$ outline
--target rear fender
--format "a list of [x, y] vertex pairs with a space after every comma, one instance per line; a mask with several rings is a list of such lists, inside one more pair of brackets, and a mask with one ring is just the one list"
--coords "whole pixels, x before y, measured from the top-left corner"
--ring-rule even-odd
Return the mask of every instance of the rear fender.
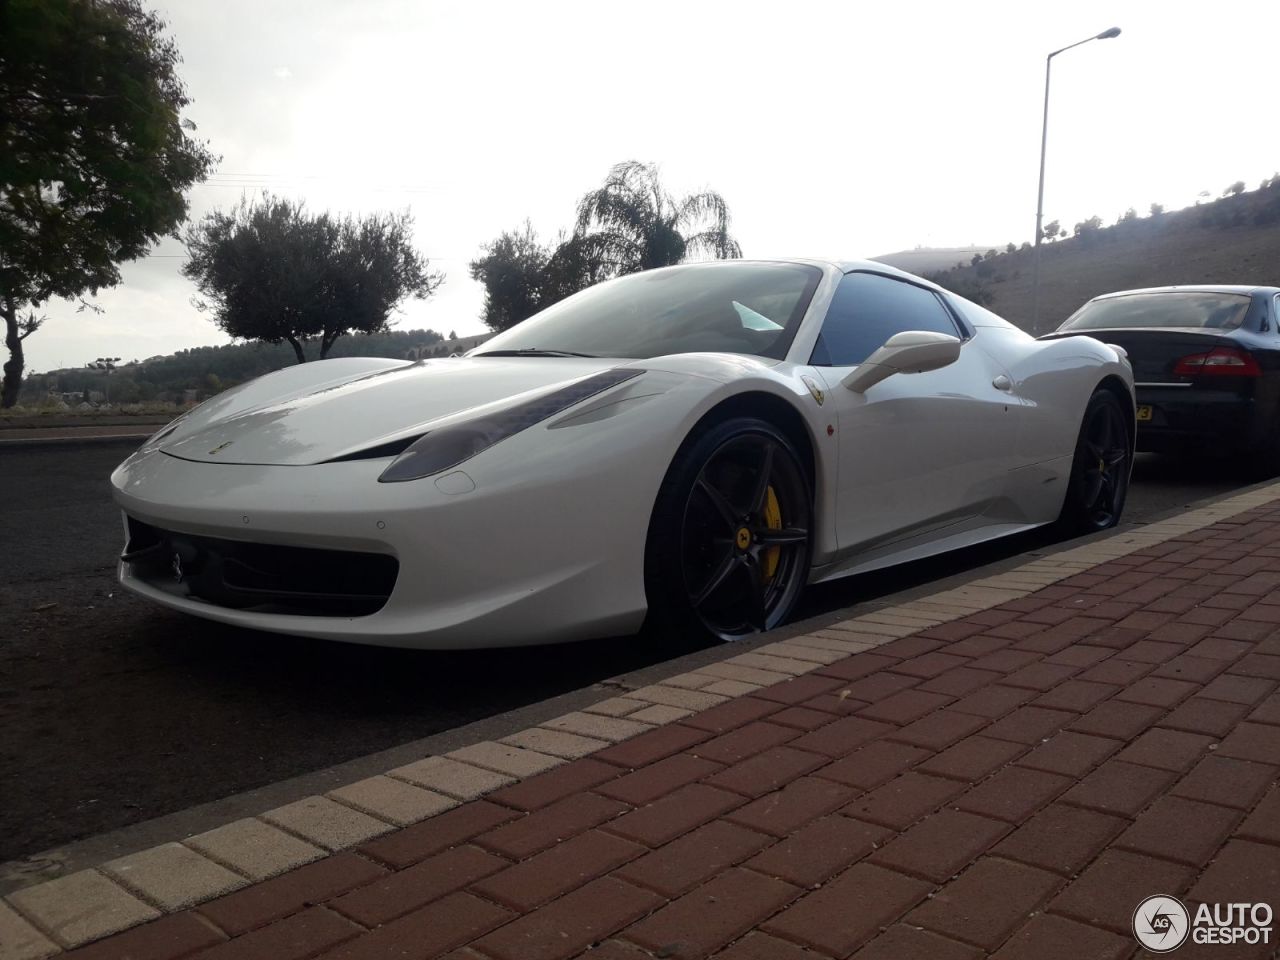
[[1090, 337], [1081, 336], [1050, 340], [1032, 340], [1020, 335], [1012, 336], [997, 330], [983, 331], [984, 341], [991, 340], [991, 348], [1005, 363], [1014, 382], [1012, 393], [1024, 406], [1024, 427], [1019, 436], [1019, 459], [1027, 465], [1068, 457], [1074, 449], [1083, 415], [1089, 399], [1104, 380], [1113, 379], [1128, 396], [1128, 406], [1132, 409], [1134, 392], [1132, 370], [1122, 351]]

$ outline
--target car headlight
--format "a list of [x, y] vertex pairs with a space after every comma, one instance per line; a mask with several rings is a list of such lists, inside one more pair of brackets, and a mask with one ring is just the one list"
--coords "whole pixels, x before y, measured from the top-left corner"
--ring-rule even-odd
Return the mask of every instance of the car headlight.
[[590, 376], [565, 387], [477, 419], [441, 428], [425, 434], [402, 452], [378, 478], [379, 482], [402, 482], [430, 476], [460, 464], [501, 441], [522, 431], [602, 392], [639, 376], [644, 371], [632, 369], [615, 369]]

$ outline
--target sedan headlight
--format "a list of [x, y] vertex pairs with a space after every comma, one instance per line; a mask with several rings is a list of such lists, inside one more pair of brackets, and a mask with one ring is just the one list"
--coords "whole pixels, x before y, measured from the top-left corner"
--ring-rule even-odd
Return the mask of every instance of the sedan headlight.
[[429, 432], [405, 449], [379, 477], [379, 482], [402, 482], [430, 476], [460, 464], [499, 442], [602, 392], [639, 376], [644, 371], [632, 369], [615, 369], [590, 376], [565, 387], [480, 418]]

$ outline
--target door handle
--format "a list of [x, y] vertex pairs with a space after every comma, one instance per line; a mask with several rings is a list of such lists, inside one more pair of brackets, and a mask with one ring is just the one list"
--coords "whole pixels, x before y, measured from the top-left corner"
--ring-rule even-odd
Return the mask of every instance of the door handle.
[[992, 385], [995, 389], [1003, 391], [1010, 391], [1013, 385], [1010, 378], [1002, 374], [995, 377], [992, 382]]

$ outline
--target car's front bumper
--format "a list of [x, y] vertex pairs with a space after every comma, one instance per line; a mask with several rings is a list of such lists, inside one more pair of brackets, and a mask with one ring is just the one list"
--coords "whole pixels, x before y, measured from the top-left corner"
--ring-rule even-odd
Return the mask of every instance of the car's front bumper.
[[475, 489], [462, 493], [444, 493], [431, 478], [407, 483], [377, 483], [384, 460], [305, 466], [273, 466], [196, 463], [151, 450], [131, 457], [112, 476], [115, 500], [127, 516], [165, 531], [198, 537], [393, 556], [399, 563], [394, 588], [381, 609], [363, 616], [306, 615], [222, 605], [197, 597], [177, 578], [121, 560], [119, 574], [123, 586], [164, 605], [216, 621], [268, 631], [385, 645], [427, 648], [490, 647], [554, 642], [635, 632], [644, 618], [643, 556], [647, 524], [657, 481], [631, 464], [604, 460], [582, 464], [591, 483], [565, 481], [563, 466], [531, 453], [518, 481], [494, 472], [475, 472]]

